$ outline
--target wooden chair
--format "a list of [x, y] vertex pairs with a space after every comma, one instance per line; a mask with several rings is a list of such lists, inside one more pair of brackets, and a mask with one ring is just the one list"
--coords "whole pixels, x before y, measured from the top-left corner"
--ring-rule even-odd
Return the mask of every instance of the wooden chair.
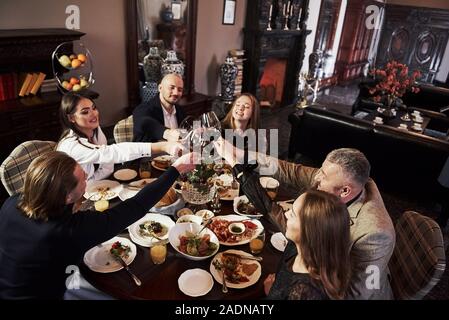
[[445, 269], [445, 256], [443, 239], [440, 227], [433, 219], [412, 211], [406, 211], [398, 220], [395, 227], [396, 233], [396, 245], [392, 256], [389, 263], [389, 267], [391, 274], [391, 281], [390, 281], [395, 298], [402, 300], [413, 300], [422, 299], [439, 281]]
[[21, 192], [24, 184], [26, 172], [31, 162], [37, 157], [41, 155], [54, 150], [57, 143], [53, 141], [47, 141], [33, 140], [31, 141], [25, 141], [15, 148], [0, 166], [0, 178], [7, 192], [11, 195]]

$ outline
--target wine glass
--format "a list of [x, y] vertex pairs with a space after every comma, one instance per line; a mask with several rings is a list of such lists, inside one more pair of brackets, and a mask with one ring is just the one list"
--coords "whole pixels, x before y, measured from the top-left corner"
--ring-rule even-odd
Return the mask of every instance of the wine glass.
[[213, 128], [219, 130], [221, 130], [221, 125], [220, 121], [215, 113], [216, 112], [210, 111], [201, 115], [201, 126], [207, 128]]

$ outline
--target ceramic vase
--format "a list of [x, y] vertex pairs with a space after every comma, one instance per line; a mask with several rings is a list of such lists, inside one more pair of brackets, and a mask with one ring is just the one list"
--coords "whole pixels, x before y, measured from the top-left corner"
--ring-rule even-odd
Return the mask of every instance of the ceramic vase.
[[176, 53], [175, 51], [171, 50], [167, 52], [167, 57], [163, 62], [161, 67], [161, 71], [162, 77], [163, 77], [168, 74], [172, 73], [176, 73], [180, 75], [182, 77], [184, 77], [184, 74], [185, 66], [183, 62], [177, 58]]
[[144, 61], [144, 70], [145, 78], [147, 82], [154, 82], [159, 83], [161, 79], [161, 66], [163, 61], [159, 53], [159, 51], [157, 47], [151, 47], [147, 56], [145, 56]]
[[225, 63], [221, 65], [220, 69], [221, 89], [221, 99], [225, 101], [232, 101], [234, 98], [235, 85], [235, 81], [238, 71], [238, 69], [234, 62], [232, 57], [228, 56], [225, 61]]

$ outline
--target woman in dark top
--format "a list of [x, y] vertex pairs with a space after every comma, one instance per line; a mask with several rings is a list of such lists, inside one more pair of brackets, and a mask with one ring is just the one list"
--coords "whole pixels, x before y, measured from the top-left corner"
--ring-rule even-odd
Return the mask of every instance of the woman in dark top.
[[276, 275], [272, 274], [267, 277], [264, 283], [265, 291], [269, 299], [292, 299], [311, 300], [334, 299], [344, 299], [350, 281], [349, 238], [349, 215], [345, 205], [335, 196], [321, 191], [312, 190], [303, 194], [295, 201], [291, 210], [285, 212], [287, 223], [285, 235], [289, 241], [277, 271]]
[[145, 215], [148, 210], [162, 198], [180, 174], [191, 170], [194, 168], [192, 154], [187, 154], [177, 159], [171, 167], [153, 183], [147, 185], [135, 196], [102, 213], [93, 211], [73, 212], [73, 204], [81, 198], [85, 191], [86, 183], [86, 174], [77, 162], [63, 152], [53, 151], [36, 158], [28, 168], [24, 185], [23, 194], [13, 196], [6, 200], [0, 211], [0, 299], [29, 299], [34, 298], [61, 299], [65, 291], [65, 281], [69, 274], [64, 273], [67, 267], [79, 264], [85, 252], [92, 247], [115, 236], [125, 228]]

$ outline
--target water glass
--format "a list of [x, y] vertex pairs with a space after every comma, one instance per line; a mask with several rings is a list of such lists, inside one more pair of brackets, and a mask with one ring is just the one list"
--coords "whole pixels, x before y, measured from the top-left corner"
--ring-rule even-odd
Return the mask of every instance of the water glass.
[[265, 232], [263, 232], [260, 234], [255, 238], [251, 240], [249, 244], [251, 253], [254, 254], [258, 254], [262, 252], [265, 242]]
[[271, 200], [273, 200], [276, 198], [279, 186], [279, 182], [278, 181], [274, 179], [271, 179], [267, 181], [266, 189], [267, 193]]
[[150, 162], [147, 160], [149, 159], [145, 159], [141, 161], [140, 160], [139, 171], [139, 175], [141, 179], [151, 178], [151, 169]]
[[156, 244], [150, 248], [150, 255], [152, 260], [154, 264], [161, 264], [165, 262], [166, 257], [167, 253], [167, 249], [166, 244]]

